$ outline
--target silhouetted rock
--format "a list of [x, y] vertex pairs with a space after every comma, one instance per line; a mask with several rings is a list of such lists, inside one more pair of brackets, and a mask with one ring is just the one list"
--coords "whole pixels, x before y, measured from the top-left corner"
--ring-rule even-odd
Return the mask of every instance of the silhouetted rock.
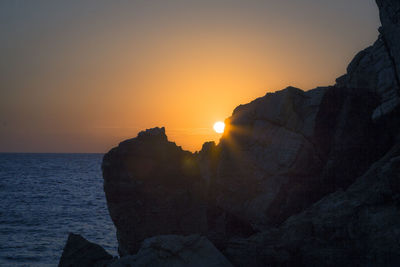
[[317, 88], [306, 92], [294, 87], [268, 94], [247, 104], [238, 106], [226, 122], [227, 126], [218, 146], [213, 142], [205, 143], [201, 152], [193, 154], [183, 150], [167, 140], [164, 128], [155, 128], [139, 133], [138, 137], [123, 142], [104, 156], [103, 163], [104, 188], [110, 213], [116, 227], [120, 255], [139, 254], [124, 257], [112, 264], [130, 264], [137, 267], [147, 264], [181, 266], [183, 258], [195, 266], [209, 263], [199, 255], [213, 255], [208, 248], [203, 254], [203, 241], [197, 237], [164, 236], [142, 241], [149, 237], [168, 234], [186, 235], [194, 233], [202, 233], [237, 266], [352, 266], [377, 265], [396, 266], [400, 264], [400, 166], [400, 66], [400, 2], [396, 0], [377, 0], [382, 23], [378, 40], [370, 47], [357, 54], [347, 68], [347, 74], [337, 79], [336, 86]]
[[120, 255], [124, 255], [136, 253], [144, 239], [149, 237], [166, 234], [179, 234], [184, 235], [196, 233], [205, 233], [207, 229], [206, 212], [206, 183], [201, 177], [199, 168], [194, 155], [188, 151], [184, 151], [173, 143], [168, 141], [164, 128], [154, 128], [139, 133], [137, 137], [120, 143], [118, 147], [112, 149], [104, 157], [102, 166], [104, 181], [104, 188], [106, 195], [108, 207], [111, 217], [117, 229], [117, 234]]
[[227, 210], [222, 209], [217, 203], [218, 186], [217, 182], [218, 172], [218, 168], [221, 157], [221, 145], [216, 146], [214, 142], [207, 142], [204, 143], [201, 151], [197, 155], [198, 161], [203, 178], [207, 181], [207, 217], [208, 227], [207, 236], [219, 249], [224, 248], [227, 240], [232, 237], [247, 237], [255, 233], [254, 229], [252, 227], [247, 221], [240, 218], [231, 213]]
[[275, 202], [283, 187], [289, 182], [289, 178], [294, 176], [306, 178], [322, 163], [318, 152], [311, 140], [313, 135], [315, 119], [319, 109], [319, 105], [326, 89], [322, 88], [308, 92], [304, 92], [296, 88], [290, 87], [284, 90], [275, 93], [271, 93], [248, 104], [237, 107], [233, 113], [232, 117], [226, 121], [227, 129], [221, 140], [221, 156], [219, 160], [218, 171], [216, 179], [216, 198], [217, 206], [248, 223], [256, 230], [262, 230], [269, 226], [272, 221], [267, 212]]
[[381, 34], [374, 45], [358, 53], [349, 65], [347, 69], [347, 75], [341, 77], [337, 79], [337, 86], [349, 88], [360, 88], [364, 89], [370, 93], [376, 93], [380, 99], [380, 105], [377, 106], [372, 115], [373, 119], [377, 120], [381, 117], [392, 112], [400, 103], [399, 90], [399, 85], [395, 68], [390, 53], [382, 35]]
[[400, 72], [400, 2], [397, 0], [376, 0], [379, 8], [380, 14], [380, 18], [382, 25], [381, 31], [390, 56], [393, 62], [395, 70], [397, 74], [397, 79], [399, 84]]
[[391, 142], [390, 136], [383, 124], [377, 124], [372, 121], [371, 114], [380, 101], [374, 94], [362, 89], [347, 89], [333, 87], [316, 89], [304, 92], [296, 88], [290, 87], [284, 90], [269, 94], [246, 105], [239, 106], [228, 120], [229, 126], [221, 141], [221, 152], [216, 179], [216, 197], [217, 206], [248, 223], [256, 230], [264, 230], [273, 225], [283, 222], [286, 218], [303, 210], [327, 194], [341, 188], [346, 188], [376, 160], [389, 149]]
[[213, 244], [204, 237], [197, 235], [186, 236], [168, 235], [163, 236], [158, 236], [151, 238], [145, 240], [137, 254], [123, 257], [109, 265], [111, 267], [123, 267], [128, 266], [143, 267], [148, 266], [161, 267], [165, 266], [176, 267], [186, 266], [199, 267], [207, 266], [208, 267], [225, 267], [232, 266], [229, 262], [213, 245]]
[[100, 246], [96, 244], [90, 242], [85, 239], [81, 236], [76, 234], [70, 233], [67, 242], [65, 246], [58, 266], [61, 267], [74, 267], [105, 266], [114, 258], [109, 254]]
[[347, 69], [347, 74], [337, 79], [337, 86], [349, 88], [359, 88], [368, 89], [369, 92], [376, 93], [380, 98], [380, 105], [378, 105], [373, 113], [373, 119], [378, 119], [384, 115], [389, 114], [394, 110], [399, 108], [400, 104], [400, 23], [399, 24], [400, 16], [400, 5], [398, 0], [376, 0], [380, 10], [380, 15], [382, 27], [379, 29], [381, 33], [374, 45], [358, 53], [349, 65]]
[[246, 239], [236, 239], [231, 241], [225, 253], [235, 266], [393, 266], [400, 266], [400, 246], [398, 240], [400, 240], [400, 142], [390, 150], [383, 158], [372, 165], [370, 169], [345, 191], [340, 190], [327, 196], [300, 214], [291, 217], [280, 227], [270, 229]]
[[209, 186], [214, 182], [212, 178], [216, 176], [217, 167], [219, 159], [220, 153], [220, 148], [216, 146], [215, 142], [207, 142], [205, 143], [204, 143], [200, 152], [198, 153], [197, 158], [198, 163], [200, 168], [202, 178], [206, 181], [207, 185], [208, 186]]

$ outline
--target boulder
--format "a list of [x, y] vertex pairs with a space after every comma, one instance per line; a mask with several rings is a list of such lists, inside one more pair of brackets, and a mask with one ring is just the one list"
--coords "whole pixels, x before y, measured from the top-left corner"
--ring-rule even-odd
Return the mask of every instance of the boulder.
[[96, 244], [90, 242], [81, 236], [76, 234], [70, 233], [66, 244], [59, 262], [59, 267], [73, 267], [104, 266], [111, 261], [112, 261], [113, 257], [108, 253], [100, 246]]
[[221, 140], [221, 149], [215, 185], [215, 197], [217, 206], [247, 223], [257, 232], [281, 223], [290, 216], [303, 210], [327, 194], [339, 189], [347, 187], [390, 147], [391, 138], [384, 123], [380, 124], [372, 122], [371, 114], [379, 103], [379, 97], [365, 89], [328, 87], [315, 89], [305, 92], [296, 88], [290, 87], [279, 92], [271, 93], [250, 103], [236, 108], [231, 118], [227, 120], [227, 129]]
[[206, 182], [202, 178], [195, 156], [190, 152], [184, 151], [174, 143], [167, 140], [164, 128], [154, 128], [139, 133], [137, 137], [120, 143], [118, 147], [113, 148], [104, 156], [102, 166], [104, 181], [104, 186], [109, 212], [116, 227], [120, 255], [133, 254], [137, 252], [142, 241], [146, 238], [159, 235], [172, 234], [186, 235], [196, 233], [205, 233], [207, 229], [206, 214], [207, 210], [206, 199]]
[[211, 267], [227, 267], [232, 266], [228, 260], [216, 249], [212, 243], [202, 236], [196, 235], [185, 236], [169, 235], [164, 235], [146, 239], [143, 243], [140, 249], [136, 255], [129, 255], [121, 258], [113, 262], [108, 266], [113, 267], [123, 267], [127, 266], [142, 267], [148, 266], [159, 267], [169, 266], [170, 267], [181, 267], [185, 266], [200, 267], [206, 266]]
[[272, 218], [267, 215], [267, 211], [275, 201], [280, 191], [288, 181], [289, 176], [306, 177], [315, 172], [317, 166], [321, 164], [319, 153], [311, 140], [315, 120], [326, 88], [305, 92], [296, 88], [290, 87], [275, 93], [271, 93], [248, 104], [237, 107], [234, 111], [232, 117], [226, 121], [227, 128], [221, 140], [221, 153], [216, 180], [216, 198], [217, 206], [250, 224], [254, 230], [261, 230], [269, 227]]

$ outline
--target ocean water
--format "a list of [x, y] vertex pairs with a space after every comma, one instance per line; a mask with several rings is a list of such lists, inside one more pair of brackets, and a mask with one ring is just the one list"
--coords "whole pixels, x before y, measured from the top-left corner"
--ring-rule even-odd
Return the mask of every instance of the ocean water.
[[62, 253], [69, 232], [78, 233], [82, 235], [87, 239], [102, 246], [113, 255], [117, 255], [117, 245], [114, 226], [109, 216], [104, 193], [101, 167], [102, 154], [5, 154], [0, 154], [0, 266], [56, 266]]

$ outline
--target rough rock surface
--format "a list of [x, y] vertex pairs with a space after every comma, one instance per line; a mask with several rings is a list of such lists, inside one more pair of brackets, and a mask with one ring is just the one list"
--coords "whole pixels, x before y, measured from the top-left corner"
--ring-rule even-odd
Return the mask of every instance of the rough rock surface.
[[215, 248], [213, 244], [204, 237], [197, 235], [186, 236], [166, 235], [150, 238], [145, 240], [137, 254], [123, 257], [109, 265], [111, 267], [122, 267], [129, 266], [142, 267], [146, 266], [163, 267], [161, 266], [178, 267], [184, 266], [201, 267], [205, 266], [214, 267], [225, 267], [232, 266], [226, 258]]
[[372, 115], [373, 119], [376, 120], [385, 115], [391, 112], [400, 104], [399, 91], [400, 90], [396, 72], [394, 65], [383, 35], [380, 35], [374, 45], [358, 53], [349, 65], [347, 69], [347, 74], [337, 79], [337, 86], [348, 88], [362, 88], [372, 93], [376, 93], [380, 98], [380, 105], [377, 106]]
[[397, 0], [376, 0], [379, 8], [380, 13], [380, 17], [382, 25], [382, 31], [383, 37], [388, 48], [389, 53], [394, 65], [395, 70], [397, 74], [397, 79], [399, 83], [400, 71], [400, 2]]
[[[163, 128], [155, 128], [139, 133], [138, 137], [123, 142], [104, 156], [103, 163], [104, 188], [111, 217], [116, 225], [120, 255], [133, 254], [111, 264], [122, 264], [126, 261], [145, 264], [151, 261], [161, 265], [159, 256], [181, 253], [167, 247], [178, 245], [184, 252], [189, 246], [184, 237], [159, 237], [143, 242], [148, 237], [170, 234], [176, 235], [203, 234], [237, 266], [338, 266], [383, 265], [396, 266], [400, 264], [399, 162], [400, 102], [400, 2], [396, 0], [377, 0], [382, 23], [378, 40], [370, 47], [358, 53], [348, 67], [346, 74], [337, 79], [335, 86], [318, 88], [306, 92], [292, 87], [266, 95], [248, 104], [237, 107], [226, 122], [227, 126], [219, 144], [206, 143], [201, 152], [193, 154], [185, 151], [168, 141]], [[178, 260], [169, 256], [165, 264], [182, 264]], [[201, 245], [191, 257], [198, 259], [196, 252], [202, 251]]]
[[137, 137], [120, 143], [118, 147], [114, 148], [104, 156], [102, 167], [104, 180], [104, 188], [106, 195], [108, 207], [111, 217], [117, 229], [117, 234], [120, 255], [135, 254], [139, 248], [142, 241], [146, 238], [158, 235], [171, 234], [179, 234], [184, 235], [196, 233], [205, 233], [207, 229], [205, 191], [206, 182], [201, 178], [199, 167], [193, 154], [183, 150], [167, 140], [164, 128], [155, 128], [139, 133]]
[[271, 93], [248, 104], [237, 107], [233, 113], [232, 117], [226, 121], [228, 127], [221, 141], [221, 154], [215, 183], [217, 188], [216, 198], [217, 206], [249, 223], [254, 229], [259, 230], [269, 226], [270, 221], [266, 214], [267, 210], [275, 200], [278, 193], [288, 181], [289, 174], [298, 171], [297, 175], [303, 177], [313, 172], [320, 161], [317, 151], [310, 138], [313, 134], [315, 120], [326, 88], [305, 92], [296, 88], [290, 87], [284, 90], [275, 93]]
[[76, 267], [99, 266], [104, 266], [114, 258], [109, 254], [100, 246], [96, 244], [90, 242], [85, 239], [81, 236], [76, 234], [70, 233], [67, 242], [65, 246], [58, 266], [61, 267]]
[[236, 108], [231, 118], [227, 120], [229, 127], [221, 140], [221, 151], [215, 185], [217, 206], [248, 223], [256, 230], [264, 230], [283, 221], [290, 216], [303, 210], [328, 193], [348, 186], [388, 149], [390, 144], [390, 137], [385, 130], [385, 124], [374, 123], [371, 118], [372, 112], [379, 102], [378, 98], [362, 89], [346, 89], [333, 87], [316, 89], [306, 92], [290, 87], [284, 90], [269, 94], [250, 103]]
[[[400, 1], [377, 0], [382, 23], [381, 33], [374, 45], [356, 55], [347, 70], [347, 74], [337, 79], [336, 86], [325, 89], [315, 89], [323, 94], [313, 110], [303, 99], [317, 99], [312, 91], [304, 93], [292, 89], [275, 93], [239, 107], [228, 121], [232, 125], [221, 141], [221, 156], [216, 177], [218, 188], [217, 204], [249, 222], [260, 232], [248, 238], [233, 238], [226, 246], [224, 252], [235, 266], [398, 266], [400, 262], [400, 190], [399, 97]], [[310, 112], [304, 117], [303, 109]]]
[[225, 252], [234, 265], [239, 266], [400, 266], [400, 142], [390, 150], [383, 158], [372, 165], [370, 169], [345, 191], [339, 190], [327, 196], [303, 212], [290, 218], [280, 227], [270, 229], [246, 239], [238, 239], [232, 240]]
[[337, 86], [351, 88], [362, 88], [367, 89], [371, 92], [375, 92], [380, 98], [381, 103], [375, 110], [372, 116], [375, 120], [380, 118], [385, 115], [390, 113], [400, 105], [400, 11], [400, 3], [396, 0], [377, 0], [380, 12], [382, 27], [379, 29], [381, 33], [374, 45], [358, 53], [349, 65], [347, 69], [347, 74], [337, 79]]

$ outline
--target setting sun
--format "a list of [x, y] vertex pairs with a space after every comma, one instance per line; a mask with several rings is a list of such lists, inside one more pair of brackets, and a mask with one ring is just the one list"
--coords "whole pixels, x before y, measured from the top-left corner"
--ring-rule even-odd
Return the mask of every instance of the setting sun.
[[213, 127], [215, 131], [215, 132], [219, 133], [223, 133], [224, 132], [225, 124], [224, 122], [219, 121], [215, 123]]

